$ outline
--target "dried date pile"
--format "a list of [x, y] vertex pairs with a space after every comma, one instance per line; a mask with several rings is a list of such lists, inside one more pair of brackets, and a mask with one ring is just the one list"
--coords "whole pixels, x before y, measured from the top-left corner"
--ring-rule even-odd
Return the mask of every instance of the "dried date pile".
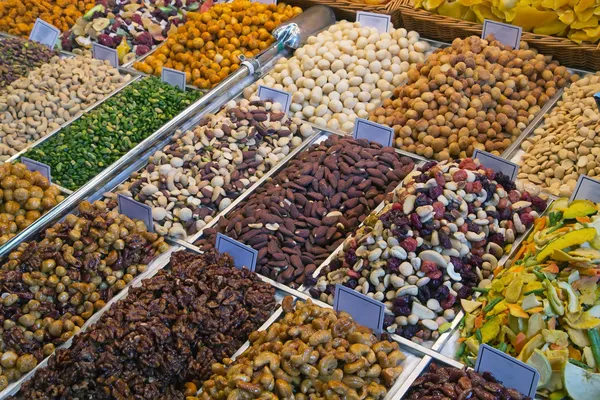
[[114, 204], [97, 201], [93, 204], [84, 201], [80, 206], [78, 215], [68, 214], [64, 222], [58, 223], [45, 231], [41, 240], [22, 243], [0, 267], [0, 334], [0, 390], [30, 371], [59, 345], [78, 332], [83, 324], [88, 319], [137, 275], [146, 270], [146, 264], [157, 254], [166, 250], [169, 246], [155, 233], [148, 232], [143, 222], [133, 220], [110, 209], [115, 208]]
[[417, 400], [421, 399], [434, 400], [461, 400], [474, 398], [484, 400], [493, 400], [497, 399], [514, 400], [526, 400], [531, 398], [520, 393], [514, 389], [505, 387], [489, 372], [478, 373], [471, 370], [463, 370], [451, 367], [441, 367], [434, 364], [430, 364], [429, 371], [416, 379], [407, 395], [407, 400]]
[[221, 232], [258, 250], [257, 272], [293, 287], [301, 286], [306, 275], [311, 275], [314, 271], [343, 240], [349, 232], [353, 231], [375, 207], [383, 201], [385, 194], [394, 189], [405, 176], [412, 171], [414, 164], [410, 158], [400, 156], [390, 147], [383, 147], [379, 144], [365, 140], [356, 140], [333, 135], [322, 143], [313, 145], [308, 151], [302, 153], [272, 180], [261, 187], [244, 203], [226, 217], [221, 218], [216, 228], [205, 230], [202, 238], [195, 243], [203, 249], [209, 249], [214, 243], [216, 232]]
[[268, 318], [275, 307], [274, 288], [261, 281], [252, 271], [235, 269], [231, 257], [208, 253], [198, 255], [185, 252], [177, 252], [172, 255], [170, 267], [159, 271], [156, 276], [143, 281], [141, 286], [132, 289], [126, 298], [118, 302], [91, 327], [76, 337], [70, 349], [61, 349], [49, 360], [48, 367], [39, 370], [33, 378], [23, 385], [16, 399], [182, 399], [195, 393], [189, 390], [196, 385], [185, 382], [203, 380], [210, 376], [212, 364], [232, 355], [257, 328]]

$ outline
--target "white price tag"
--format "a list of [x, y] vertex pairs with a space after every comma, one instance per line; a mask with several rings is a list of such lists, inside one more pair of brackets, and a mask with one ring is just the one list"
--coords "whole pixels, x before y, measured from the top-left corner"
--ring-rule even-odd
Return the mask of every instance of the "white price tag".
[[46, 22], [39, 18], [38, 17], [30, 34], [29, 39], [47, 46], [52, 49], [53, 49], [60, 34], [60, 30], [52, 25]]
[[162, 70], [161, 77], [162, 81], [173, 86], [177, 87], [183, 91], [186, 87], [186, 76], [185, 72], [179, 71], [174, 69], [163, 67]]
[[536, 391], [540, 376], [538, 371], [534, 368], [494, 348], [485, 344], [480, 344], [479, 351], [475, 368], [475, 372], [491, 372], [495, 378], [502, 382], [504, 386], [518, 390], [521, 394], [535, 398]]
[[522, 32], [522, 27], [512, 25], [486, 19], [484, 21], [482, 33], [481, 37], [484, 39], [491, 34], [499, 41], [504, 44], [512, 47], [515, 49], [519, 49]]
[[48, 165], [25, 157], [21, 157], [21, 162], [26, 166], [28, 170], [33, 171], [39, 171], [43, 176], [47, 178], [50, 183], [51, 179], [51, 167]]
[[235, 267], [239, 269], [246, 267], [251, 271], [255, 270], [258, 257], [258, 251], [231, 238], [218, 232], [215, 247], [219, 253], [228, 253], [234, 260]]
[[382, 332], [383, 328], [385, 309], [385, 304], [382, 303], [352, 289], [336, 283], [334, 298], [334, 309], [337, 311], [344, 311], [350, 314], [356, 322], [371, 329], [378, 334]]
[[571, 196], [570, 201], [579, 200], [589, 200], [595, 203], [600, 203], [600, 182], [585, 175], [580, 175], [573, 193]]
[[150, 232], [154, 232], [152, 212], [151, 208], [147, 205], [139, 202], [129, 197], [125, 196], [121, 194], [117, 194], [119, 213], [124, 215], [132, 219], [139, 220], [143, 221]]
[[501, 172], [506, 175], [510, 177], [513, 182], [516, 178], [518, 173], [519, 167], [518, 165], [514, 163], [504, 159], [500, 157], [478, 149], [476, 149], [473, 154], [472, 159], [478, 159], [483, 166], [487, 168], [490, 168], [497, 172]]
[[360, 118], [356, 118], [353, 136], [356, 139], [366, 139], [370, 141], [378, 142], [384, 146], [392, 146], [394, 137], [394, 132], [393, 128]]
[[391, 22], [391, 16], [383, 14], [358, 11], [356, 19], [363, 27], [373, 27], [377, 29], [381, 33], [388, 33], [392, 25]]
[[108, 60], [114, 68], [119, 66], [119, 62], [117, 50], [94, 42], [92, 45], [92, 49], [93, 57], [97, 59], [104, 60]]
[[290, 93], [280, 90], [275, 89], [261, 85], [259, 85], [258, 91], [258, 95], [261, 100], [269, 100], [282, 104], [283, 110], [287, 115], [290, 106], [292, 97]]

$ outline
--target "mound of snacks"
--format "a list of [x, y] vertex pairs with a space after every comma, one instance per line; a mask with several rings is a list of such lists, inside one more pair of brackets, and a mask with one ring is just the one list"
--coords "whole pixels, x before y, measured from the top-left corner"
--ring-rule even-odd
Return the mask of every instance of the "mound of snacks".
[[332, 304], [336, 284], [342, 284], [386, 304], [389, 313], [384, 324], [389, 331], [417, 341], [437, 338], [439, 329], [444, 330], [455, 317], [461, 299], [470, 298], [478, 286], [488, 286], [493, 272], [503, 254], [509, 250], [517, 235], [522, 234], [546, 208], [546, 202], [539, 197], [517, 191], [509, 177], [480, 166], [478, 160], [466, 159], [460, 162], [429, 162], [404, 181], [404, 185], [395, 191], [392, 200], [377, 214], [367, 217], [364, 224], [355, 235], [345, 242], [343, 250], [321, 273], [318, 279], [311, 278], [304, 281], [316, 285], [309, 290], [312, 296]]
[[[27, 76], [30, 71], [38, 67], [51, 60], [57, 53], [45, 46], [35, 42], [19, 38], [2, 38], [0, 41], [0, 54], [3, 54], [0, 58], [0, 89], [4, 88], [21, 77]], [[0, 7], [4, 4], [0, 2]]]

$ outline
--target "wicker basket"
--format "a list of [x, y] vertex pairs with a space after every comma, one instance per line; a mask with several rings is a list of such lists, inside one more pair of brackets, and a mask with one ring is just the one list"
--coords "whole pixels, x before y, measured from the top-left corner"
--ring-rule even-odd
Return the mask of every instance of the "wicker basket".
[[[446, 42], [452, 42], [456, 37], [463, 38], [473, 35], [481, 36], [482, 24], [457, 19], [432, 13], [426, 10], [414, 8], [413, 0], [401, 0], [400, 10], [402, 25], [407, 29], [416, 31], [424, 37]], [[578, 44], [566, 38], [535, 34], [530, 32], [523, 32], [522, 39], [532, 47], [547, 55], [551, 55], [565, 66], [595, 71], [600, 70], [600, 47], [592, 44]]]
[[359, 11], [371, 12], [390, 15], [393, 26], [398, 27], [401, 21], [399, 10], [402, 0], [391, 0], [385, 4], [381, 5], [367, 5], [357, 0], [282, 0], [282, 2], [305, 9], [315, 5], [323, 5], [332, 8], [338, 21], [344, 19], [350, 21], [354, 21], [356, 18], [356, 13]]

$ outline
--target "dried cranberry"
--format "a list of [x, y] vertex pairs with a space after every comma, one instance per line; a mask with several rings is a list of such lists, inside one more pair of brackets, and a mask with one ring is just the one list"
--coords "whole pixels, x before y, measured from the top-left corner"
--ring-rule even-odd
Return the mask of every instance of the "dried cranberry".
[[398, 273], [399, 271], [399, 267], [402, 262], [399, 258], [393, 257], [391, 257], [387, 260], [386, 265], [386, 272], [391, 273]]
[[442, 172], [441, 171], [437, 171], [434, 175], [434, 179], [435, 179], [437, 184], [442, 188], [443, 188], [446, 182]]
[[521, 198], [521, 193], [516, 190], [511, 190], [508, 194], [508, 198], [511, 203], [515, 203], [519, 201]]
[[396, 202], [397, 203], [393, 203], [392, 208], [392, 210], [397, 211], [402, 211], [403, 206], [402, 203]]
[[432, 272], [438, 270], [438, 268], [436, 264], [434, 262], [425, 260], [426, 261], [422, 261], [421, 265], [420, 270], [426, 274], [430, 272]]
[[430, 162], [426, 162], [422, 167], [418, 168], [418, 171], [423, 172], [423, 173], [428, 171], [432, 168], [437, 165], [437, 162], [433, 161], [428, 161]]
[[437, 270], [430, 272], [425, 275], [431, 279], [437, 279], [441, 278], [443, 274], [441, 270]]
[[442, 219], [445, 213], [445, 208], [444, 204], [438, 201], [435, 201], [432, 205], [434, 209], [435, 215], [434, 213], [434, 218], [438, 219]]
[[346, 251], [344, 255], [344, 259], [346, 263], [349, 267], [353, 266], [357, 261], [357, 257], [355, 253], [355, 249], [351, 248]]
[[419, 217], [416, 213], [411, 213], [410, 216], [410, 224], [413, 228], [418, 230], [422, 229], [422, 224]]
[[467, 173], [466, 171], [461, 169], [455, 172], [454, 173], [452, 177], [455, 182], [461, 182], [466, 181], [467, 177]]
[[414, 252], [417, 248], [417, 240], [411, 237], [409, 237], [399, 243], [401, 247], [408, 252]]
[[440, 301], [441, 308], [448, 309], [452, 308], [456, 300], [456, 298], [454, 295], [450, 294], [449, 294], [445, 300]]
[[531, 197], [532, 207], [539, 213], [543, 212], [547, 206], [547, 202], [541, 198], [537, 196], [533, 196]]
[[532, 198], [531, 194], [529, 192], [523, 191], [525, 192], [521, 193], [521, 200], [524, 201], [531, 202]]
[[440, 243], [440, 244], [443, 248], [448, 249], [452, 248], [452, 244], [448, 235], [441, 231], [439, 231], [438, 234], [438, 239]]
[[438, 186], [433, 187], [429, 188], [429, 193], [428, 193], [430, 198], [435, 200], [436, 199], [441, 195], [443, 194], [443, 190], [442, 187]]
[[472, 170], [476, 170], [478, 168], [476, 163], [475, 162], [472, 158], [464, 158], [459, 164], [459, 168], [464, 169]]
[[473, 189], [472, 187], [473, 192], [478, 194], [479, 193], [482, 191], [483, 187], [482, 183], [480, 181], [476, 181], [474, 182], [473, 183]]
[[528, 228], [533, 224], [535, 219], [534, 218], [530, 213], [522, 213], [519, 217], [522, 223]]
[[502, 233], [494, 233], [488, 237], [488, 242], [492, 242], [497, 244], [500, 246], [504, 246], [505, 242], [505, 241], [504, 237]]

